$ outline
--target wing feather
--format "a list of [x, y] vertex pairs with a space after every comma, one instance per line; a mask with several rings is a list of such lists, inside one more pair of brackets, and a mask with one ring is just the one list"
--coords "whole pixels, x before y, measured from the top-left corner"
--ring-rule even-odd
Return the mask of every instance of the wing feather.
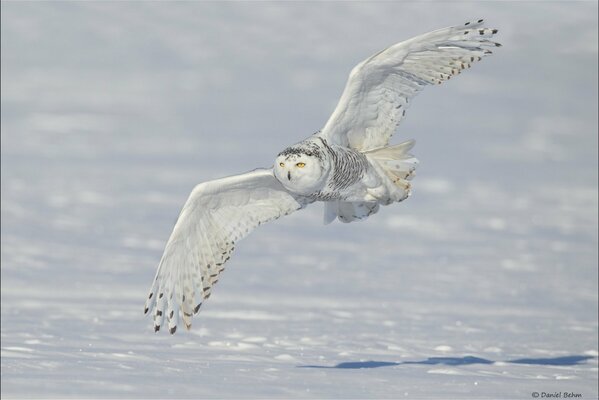
[[196, 186], [190, 195], [183, 208], [167, 243], [145, 306], [145, 312], [154, 315], [154, 329], [158, 331], [166, 319], [169, 331], [174, 334], [180, 317], [188, 330], [191, 326], [192, 316], [198, 312], [203, 301], [208, 298], [234, 248], [235, 242], [242, 239], [260, 224], [280, 217], [302, 208], [309, 203], [307, 199], [293, 195], [286, 191], [274, 176], [271, 169], [259, 169], [248, 173], [204, 183]]
[[498, 30], [483, 28], [484, 20], [478, 20], [424, 34], [391, 46], [365, 60], [352, 69], [344, 91], [335, 110], [321, 131], [321, 135], [330, 142], [363, 151], [386, 146], [403, 117], [410, 100], [426, 86], [443, 83], [492, 52], [487, 48], [501, 45], [490, 40]]

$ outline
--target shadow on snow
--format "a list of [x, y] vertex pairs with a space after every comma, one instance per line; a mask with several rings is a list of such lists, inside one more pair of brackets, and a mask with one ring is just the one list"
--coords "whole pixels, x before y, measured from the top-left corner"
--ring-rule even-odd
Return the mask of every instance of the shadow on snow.
[[[453, 366], [479, 364], [492, 364], [496, 362], [494, 361], [472, 356], [466, 356], [464, 357], [431, 357], [425, 360], [419, 361], [407, 361], [397, 362], [375, 361], [343, 362], [333, 366], [307, 365], [297, 367], [301, 368], [316, 368], [339, 369], [353, 369], [374, 368], [405, 365], [448, 365]], [[507, 361], [505, 363], [533, 365], [562, 366], [568, 366], [577, 365], [594, 357], [588, 356], [573, 355], [569, 356], [550, 358], [526, 358]]]

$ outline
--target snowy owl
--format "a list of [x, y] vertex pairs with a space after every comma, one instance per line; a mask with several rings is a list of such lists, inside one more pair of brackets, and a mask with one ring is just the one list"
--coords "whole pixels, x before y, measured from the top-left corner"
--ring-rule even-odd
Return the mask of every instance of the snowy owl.
[[192, 316], [198, 313], [203, 301], [208, 298], [237, 242], [259, 225], [301, 209], [316, 201], [324, 202], [324, 222], [329, 223], [336, 219], [347, 222], [363, 219], [377, 212], [380, 206], [402, 201], [410, 196], [410, 182], [418, 162], [409, 152], [415, 142], [411, 140], [395, 145], [387, 144], [404, 115], [411, 99], [428, 85], [441, 84], [491, 53], [489, 49], [501, 45], [490, 40], [498, 29], [483, 28], [483, 19], [427, 33], [391, 46], [359, 63], [351, 72], [342, 95], [332, 115], [321, 130], [304, 140], [281, 151], [276, 158], [272, 167], [202, 183], [195, 187], [184, 205], [165, 248], [143, 311], [153, 314], [155, 332], [160, 330], [166, 319], [170, 333], [175, 333], [179, 318], [190, 328]]

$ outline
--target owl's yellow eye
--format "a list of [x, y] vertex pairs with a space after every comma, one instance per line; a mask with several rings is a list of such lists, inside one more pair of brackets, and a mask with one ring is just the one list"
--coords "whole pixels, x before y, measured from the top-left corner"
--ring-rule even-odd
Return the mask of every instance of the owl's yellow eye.
[[301, 162], [299, 163], [298, 163], [295, 165], [299, 168], [303, 168], [305, 167], [305, 163]]
[[282, 162], [279, 163], [280, 167], [284, 167], [286, 165]]

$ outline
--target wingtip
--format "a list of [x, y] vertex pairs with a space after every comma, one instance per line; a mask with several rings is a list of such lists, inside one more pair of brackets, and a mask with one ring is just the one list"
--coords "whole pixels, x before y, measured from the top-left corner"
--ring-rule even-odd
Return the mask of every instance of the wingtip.
[[178, 326], [173, 326], [172, 328], [169, 328], [169, 331], [172, 336], [176, 331], [177, 327]]
[[468, 22], [464, 23], [464, 26], [468, 26], [472, 24], [479, 24], [485, 21], [483, 20], [485, 19], [480, 18], [476, 20], [466, 21]]

